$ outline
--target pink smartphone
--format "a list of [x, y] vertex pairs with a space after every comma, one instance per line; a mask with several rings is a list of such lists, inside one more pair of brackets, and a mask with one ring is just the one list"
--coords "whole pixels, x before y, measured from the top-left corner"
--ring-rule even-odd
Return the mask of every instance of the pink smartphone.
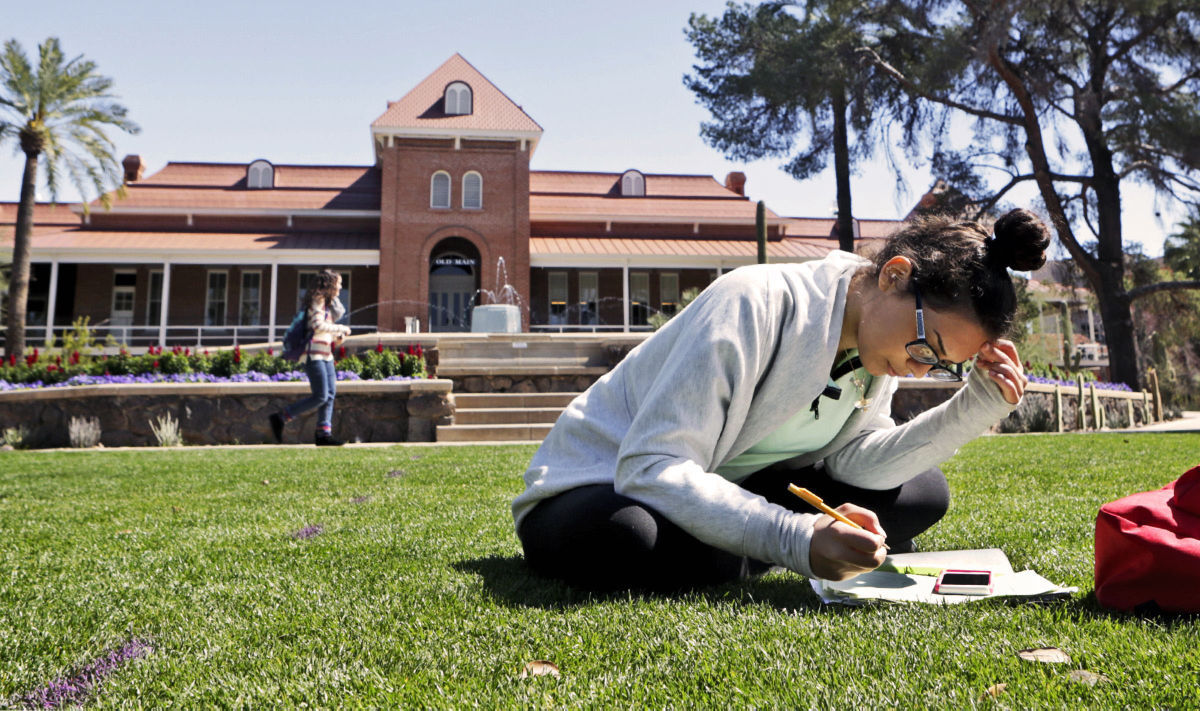
[[967, 570], [945, 570], [939, 576], [934, 587], [934, 592], [940, 594], [977, 595], [989, 595], [992, 591], [992, 575], [991, 571]]

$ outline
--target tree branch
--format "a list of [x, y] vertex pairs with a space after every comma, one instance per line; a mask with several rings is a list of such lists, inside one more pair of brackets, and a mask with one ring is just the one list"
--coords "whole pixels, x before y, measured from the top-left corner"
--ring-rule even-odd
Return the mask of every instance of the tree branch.
[[933, 94], [919, 87], [901, 72], [884, 60], [872, 49], [868, 47], [861, 47], [854, 51], [860, 54], [867, 55], [870, 62], [912, 93], [920, 97], [951, 108], [957, 109], [974, 116], [996, 120], [1001, 122], [1019, 126], [1024, 124], [1019, 117], [996, 113], [958, 102], [951, 99]]
[[1117, 62], [1134, 47], [1141, 43], [1148, 37], [1156, 33], [1164, 26], [1175, 19], [1177, 13], [1171, 12], [1165, 12], [1157, 18], [1155, 22], [1145, 27], [1138, 34], [1124, 42], [1118, 44], [1114, 52], [1110, 55], [1108, 55], [1107, 60], [1110, 65]]
[[1036, 176], [1031, 174], [1013, 176], [1009, 183], [980, 206], [973, 219], [978, 220], [991, 209], [995, 206], [1003, 195], [1020, 183], [1029, 180], [1033, 180]]
[[1200, 290], [1200, 280], [1194, 281], [1183, 281], [1161, 282], [1132, 289], [1127, 292], [1128, 296], [1131, 301], [1159, 292], [1180, 290], [1195, 289]]

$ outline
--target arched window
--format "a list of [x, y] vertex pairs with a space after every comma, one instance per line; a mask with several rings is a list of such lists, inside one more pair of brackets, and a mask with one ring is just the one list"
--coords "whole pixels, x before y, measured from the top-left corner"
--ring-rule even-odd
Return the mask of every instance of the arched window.
[[444, 112], [449, 115], [467, 115], [473, 112], [472, 90], [465, 82], [453, 82], [446, 87], [444, 98]]
[[253, 161], [247, 168], [246, 185], [247, 189], [272, 189], [274, 186], [274, 172], [273, 165], [269, 162], [262, 159]]
[[629, 197], [634, 196], [645, 196], [645, 179], [642, 173], [636, 170], [629, 170], [622, 175], [621, 182], [621, 195]]
[[463, 177], [463, 195], [462, 200], [464, 209], [482, 209], [482, 177], [478, 172], [472, 171], [467, 173]]
[[448, 172], [443, 171], [439, 171], [434, 173], [431, 179], [431, 187], [430, 206], [433, 208], [449, 208], [451, 205], [451, 178]]

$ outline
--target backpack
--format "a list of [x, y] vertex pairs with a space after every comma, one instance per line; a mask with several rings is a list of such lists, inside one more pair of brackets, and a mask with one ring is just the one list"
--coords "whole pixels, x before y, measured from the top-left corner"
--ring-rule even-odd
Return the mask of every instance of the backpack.
[[1095, 596], [1101, 606], [1126, 611], [1193, 613], [1200, 612], [1200, 466], [1185, 473], [1176, 481], [1159, 490], [1136, 494], [1102, 505], [1097, 518], [1095, 540]]
[[297, 362], [303, 359], [312, 335], [308, 325], [307, 310], [302, 308], [295, 316], [284, 335], [282, 341], [282, 351], [281, 355], [285, 360]]

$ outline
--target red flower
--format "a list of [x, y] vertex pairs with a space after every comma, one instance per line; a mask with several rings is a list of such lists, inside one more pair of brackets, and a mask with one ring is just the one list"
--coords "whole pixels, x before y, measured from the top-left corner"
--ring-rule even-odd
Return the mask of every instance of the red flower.
[[33, 355], [34, 360], [37, 360], [39, 356], [39, 351], [37, 347], [34, 347], [32, 355]]
[[416, 350], [416, 355], [419, 357], [423, 357], [423, 349], [421, 345], [417, 343]]
[[158, 370], [158, 360], [156, 357], [154, 360], [154, 369], [157, 370]]
[[381, 354], [384, 352], [384, 348], [380, 340], [377, 344], [376, 348], [376, 352]]
[[46, 367], [47, 372], [53, 372], [59, 369], [55, 364], [51, 364]]
[[339, 359], [344, 359], [346, 356], [346, 350], [345, 346], [341, 346], [339, 349]]
[[203, 354], [205, 357], [209, 356], [209, 351], [208, 349], [204, 349]]
[[56, 355], [55, 358], [55, 364], [60, 366], [61, 362], [61, 355]]
[[268, 347], [267, 351], [267, 355], [269, 356], [273, 356], [273, 349], [272, 347]]
[[120, 350], [120, 355], [124, 357], [128, 355], [127, 351], [123, 346]]
[[241, 363], [241, 355], [240, 346], [235, 345], [234, 352], [234, 363]]
[[78, 350], [72, 352], [72, 364], [78, 364], [81, 356]]
[[106, 369], [104, 373], [105, 376], [109, 376], [112, 374]]
[[190, 356], [190, 347], [185, 347], [184, 350], [184, 355], [186, 356]]
[[8, 358], [10, 367], [11, 366], [15, 366], [16, 364], [16, 354], [14, 353], [10, 353]]

